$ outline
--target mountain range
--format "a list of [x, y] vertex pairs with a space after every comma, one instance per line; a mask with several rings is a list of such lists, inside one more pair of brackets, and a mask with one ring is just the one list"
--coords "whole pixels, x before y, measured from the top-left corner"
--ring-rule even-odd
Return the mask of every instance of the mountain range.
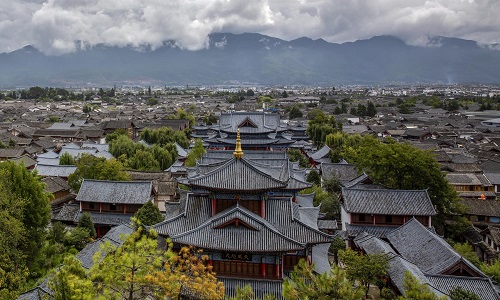
[[377, 36], [369, 39], [339, 44], [327, 42], [321, 39], [314, 40], [305, 37], [289, 41], [254, 33], [233, 34], [229, 33], [214, 33], [209, 36], [209, 43], [205, 49], [194, 51], [183, 50], [173, 41], [166, 41], [160, 48], [142, 47], [118, 47], [101, 44], [90, 47], [80, 42], [75, 42], [78, 47], [74, 52], [57, 56], [46, 55], [30, 45], [12, 52], [0, 54], [0, 87], [12, 87], [40, 85], [44, 86], [121, 85], [252, 84], [275, 85], [322, 85], [327, 86], [339, 84], [470, 83], [500, 84], [500, 52], [498, 45], [482, 46], [473, 41], [454, 38], [438, 37], [432, 38], [427, 46], [412, 46], [393, 36]]

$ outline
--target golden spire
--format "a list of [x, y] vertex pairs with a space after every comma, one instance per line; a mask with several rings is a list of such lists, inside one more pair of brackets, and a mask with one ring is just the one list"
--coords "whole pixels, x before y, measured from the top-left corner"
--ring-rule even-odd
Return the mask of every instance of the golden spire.
[[239, 127], [237, 131], [236, 145], [234, 153], [233, 153], [235, 158], [237, 159], [241, 159], [242, 158], [244, 154], [241, 147], [240, 131]]

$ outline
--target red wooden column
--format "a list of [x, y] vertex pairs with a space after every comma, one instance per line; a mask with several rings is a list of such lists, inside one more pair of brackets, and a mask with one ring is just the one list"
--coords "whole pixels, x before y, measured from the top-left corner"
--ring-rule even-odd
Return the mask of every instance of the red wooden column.
[[261, 204], [260, 202], [261, 208], [260, 206], [261, 210], [261, 217], [265, 219], [265, 200], [261, 200]]
[[99, 203], [99, 212], [102, 212], [102, 203]]
[[126, 214], [126, 204], [124, 204], [124, 208], [123, 213]]
[[211, 201], [212, 215], [213, 217], [216, 213], [216, 199], [212, 199]]
[[266, 263], [262, 262], [261, 265], [261, 275], [264, 277], [266, 277]]

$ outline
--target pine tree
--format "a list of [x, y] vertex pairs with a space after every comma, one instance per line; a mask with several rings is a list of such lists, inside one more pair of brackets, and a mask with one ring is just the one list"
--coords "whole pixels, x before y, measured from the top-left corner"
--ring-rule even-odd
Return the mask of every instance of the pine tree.
[[164, 220], [164, 217], [158, 208], [151, 201], [147, 201], [136, 213], [135, 216], [140, 222], [142, 224], [146, 226], [150, 226], [158, 223]]
[[84, 228], [85, 229], [89, 232], [89, 236], [92, 238], [95, 238], [96, 236], [96, 231], [90, 213], [86, 212], [85, 211], [79, 219], [78, 223], [78, 227]]

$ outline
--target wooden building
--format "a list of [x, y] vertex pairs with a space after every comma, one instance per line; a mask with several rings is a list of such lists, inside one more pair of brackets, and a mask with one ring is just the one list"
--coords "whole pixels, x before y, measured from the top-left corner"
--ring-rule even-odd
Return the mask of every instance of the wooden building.
[[159, 234], [170, 238], [177, 246], [188, 245], [203, 249], [210, 258], [210, 262], [217, 277], [224, 281], [227, 290], [234, 290], [235, 285], [244, 281], [252, 286], [257, 293], [267, 289], [270, 282], [277, 288], [275, 295], [281, 299], [281, 283], [287, 273], [291, 271], [302, 257], [315, 264], [317, 269], [330, 269], [326, 251], [333, 236], [321, 232], [317, 225], [319, 207], [305, 207], [297, 203], [298, 192], [312, 185], [304, 181], [304, 172], [294, 170], [284, 152], [242, 151], [238, 132], [235, 151], [208, 151], [195, 168], [188, 169], [188, 176], [179, 182], [189, 187], [190, 191], [183, 193], [178, 205], [170, 204], [167, 209], [167, 217], [165, 221], [153, 226]]

